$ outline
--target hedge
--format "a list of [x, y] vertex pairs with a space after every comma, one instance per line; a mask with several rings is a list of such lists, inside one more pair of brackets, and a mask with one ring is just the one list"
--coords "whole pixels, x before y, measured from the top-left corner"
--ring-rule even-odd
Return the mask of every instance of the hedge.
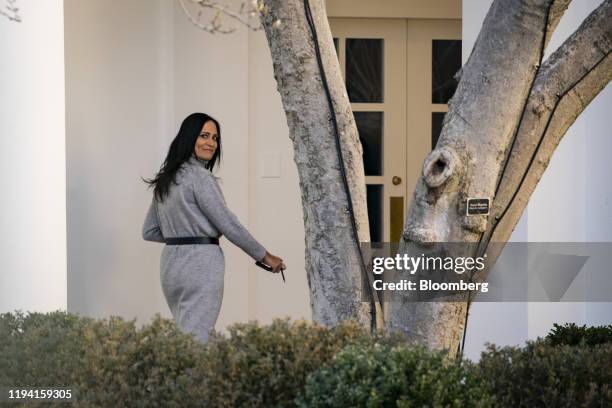
[[137, 329], [134, 321], [125, 321], [119, 317], [97, 320], [60, 312], [44, 315], [37, 313], [0, 314], [0, 385], [36, 387], [69, 386], [75, 388], [80, 406], [142, 407], [147, 406], [174, 407], [295, 406], [294, 399], [303, 389], [307, 375], [328, 361], [345, 346], [370, 343], [397, 344], [403, 342], [400, 336], [371, 336], [368, 331], [350, 321], [330, 328], [302, 321], [292, 322], [287, 319], [276, 319], [269, 327], [252, 323], [231, 325], [228, 335], [213, 334], [207, 346], [201, 344], [191, 335], [180, 332], [172, 321], [156, 315], [150, 324]]
[[302, 392], [308, 375], [329, 361], [338, 352], [348, 345], [353, 345], [361, 347], [372, 344], [384, 344], [388, 345], [401, 344], [403, 339], [398, 336], [371, 336], [368, 331], [354, 323], [348, 322], [333, 328], [326, 328], [322, 326], [302, 321], [291, 323], [285, 318], [264, 327], [253, 324], [235, 324], [229, 328], [229, 336], [214, 336], [208, 347], [205, 358], [202, 362], [205, 380], [203, 384], [207, 406], [232, 407], [238, 406], [287, 407], [295, 406], [294, 398]]
[[448, 361], [446, 353], [431, 353], [422, 348], [391, 347], [377, 344], [364, 347], [349, 346], [336, 355], [331, 363], [313, 373], [308, 379], [304, 395], [298, 398], [299, 406], [304, 408], [341, 407], [431, 407], [490, 407], [493, 403], [477, 373], [476, 368], [469, 361]]
[[525, 347], [508, 347], [498, 348], [491, 345], [481, 356], [479, 363], [480, 376], [489, 392], [495, 398], [497, 406], [508, 407], [612, 407], [612, 343], [604, 344], [591, 347], [562, 345], [552, 346], [545, 341], [529, 341]]
[[546, 337], [546, 340], [552, 345], [585, 345], [590, 346], [608, 343], [612, 343], [612, 325], [603, 326], [587, 327], [586, 325], [578, 326], [574, 323], [567, 323], [564, 325], [555, 324], [553, 324], [553, 328]]
[[37, 313], [24, 314], [0, 314], [0, 385], [15, 387], [69, 387], [77, 394], [78, 406], [123, 407], [142, 407], [146, 406], [173, 407], [187, 406], [201, 398], [201, 380], [190, 374], [202, 357], [205, 348], [191, 336], [181, 333], [172, 321], [155, 317], [150, 325], [145, 325], [139, 331], [135, 326], [135, 320], [127, 322], [118, 317], [96, 320], [56, 311], [45, 315]]
[[611, 373], [612, 343], [594, 344], [608, 337], [596, 334], [572, 347], [557, 340], [559, 329], [553, 329], [553, 337], [528, 343], [525, 347], [489, 347], [478, 362], [449, 360], [442, 354], [406, 345], [400, 335], [372, 335], [351, 321], [330, 329], [313, 323], [278, 319], [266, 327], [253, 323], [230, 325], [227, 335], [214, 333], [206, 346], [200, 343], [191, 335], [180, 332], [172, 321], [156, 315], [149, 324], [137, 329], [135, 322], [116, 317], [98, 320], [61, 312], [25, 314], [18, 312], [0, 314], [0, 386], [31, 387], [70, 387], [76, 390], [77, 406], [90, 407], [293, 407], [297, 406], [420, 407], [498, 406], [505, 407], [591, 407], [612, 406]]

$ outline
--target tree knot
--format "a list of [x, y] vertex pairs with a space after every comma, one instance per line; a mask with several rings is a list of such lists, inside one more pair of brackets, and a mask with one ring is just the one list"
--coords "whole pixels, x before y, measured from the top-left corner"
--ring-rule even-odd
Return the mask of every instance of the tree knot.
[[447, 147], [440, 147], [431, 152], [423, 164], [423, 178], [428, 187], [435, 188], [442, 186], [455, 172], [458, 161], [457, 157], [453, 150]]

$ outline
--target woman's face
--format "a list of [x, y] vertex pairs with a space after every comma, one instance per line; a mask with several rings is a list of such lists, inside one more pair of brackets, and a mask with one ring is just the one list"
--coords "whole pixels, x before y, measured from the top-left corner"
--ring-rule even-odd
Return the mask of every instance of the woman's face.
[[214, 122], [209, 120], [204, 125], [201, 131], [199, 136], [196, 141], [194, 148], [194, 153], [199, 159], [208, 161], [211, 160], [218, 147], [218, 131], [216, 126]]

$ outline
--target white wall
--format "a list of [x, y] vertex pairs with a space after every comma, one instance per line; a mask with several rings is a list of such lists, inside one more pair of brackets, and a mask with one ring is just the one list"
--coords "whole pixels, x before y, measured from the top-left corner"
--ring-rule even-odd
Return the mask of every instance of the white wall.
[[[612, 89], [609, 85], [597, 97], [570, 128], [556, 151], [512, 237], [512, 241], [543, 242], [612, 242], [612, 220], [610, 208], [612, 190], [607, 175], [612, 173], [612, 164], [605, 156], [612, 144], [609, 137], [609, 107], [612, 103]], [[513, 303], [475, 303], [469, 320], [466, 344], [466, 356], [476, 359], [487, 341], [500, 345], [522, 344], [527, 339], [534, 339], [547, 333], [554, 323], [573, 322], [590, 325], [609, 324], [612, 320], [612, 303], [556, 303], [517, 302]], [[556, 30], [546, 50], [545, 59], [576, 29], [586, 16], [600, 4], [600, 0], [573, 1]], [[463, 0], [463, 60], [466, 61], [491, 2], [478, 0]]]
[[[231, 35], [211, 35], [200, 30], [189, 22], [176, 2], [164, 0], [66, 0], [66, 35], [68, 174], [68, 244], [69, 310], [98, 317], [114, 314], [147, 322], [154, 313], [161, 312], [164, 317], [171, 317], [160, 288], [159, 261], [162, 245], [141, 241], [140, 229], [152, 195], [138, 177], [151, 177], [157, 171], [182, 120], [191, 112], [206, 112], [220, 121], [223, 140], [223, 156], [218, 174], [228, 205], [268, 250], [283, 257], [289, 267], [286, 286], [279, 277], [255, 267], [250, 257], [223, 238], [222, 243], [226, 258], [224, 300], [217, 326], [218, 330], [233, 322], [255, 319], [268, 322], [274, 316], [310, 316], [307, 287], [303, 266], [303, 232], [297, 175], [283, 112], [273, 76], [271, 60], [263, 31], [251, 32], [241, 26]], [[258, 168], [273, 162], [279, 165], [278, 178], [262, 178]], [[241, 4], [238, 0], [226, 3], [237, 9]]]
[[[608, 174], [612, 174], [612, 165], [607, 155], [611, 148], [609, 114], [612, 103], [612, 87], [607, 86], [587, 108], [568, 131], [556, 152], [529, 205], [529, 241], [608, 242], [612, 242], [612, 221], [610, 203], [612, 192]], [[589, 325], [610, 324], [612, 320], [612, 303], [530, 303], [529, 338], [545, 335], [554, 322], [575, 322]], [[598, 0], [587, 0], [572, 3], [560, 23], [550, 42], [546, 55], [550, 55], [582, 22], [602, 1]]]
[[65, 130], [64, 107], [64, 60], [63, 5], [61, 0], [34, 0], [20, 3], [22, 23], [15, 23], [0, 15], [0, 172], [3, 176], [0, 185], [3, 196], [0, 217], [2, 232], [0, 240], [0, 312], [8, 312], [16, 309], [44, 312], [67, 308], [66, 270]]
[[168, 94], [168, 79], [172, 78], [169, 71], [166, 11], [163, 0], [104, 1], [86, 0], [65, 0], [67, 184], [68, 242], [68, 311], [95, 317], [118, 315], [128, 318], [148, 319], [154, 312], [162, 310], [164, 305], [159, 282], [159, 247], [144, 244], [140, 236], [143, 217], [150, 199], [139, 176], [150, 177], [154, 169], [161, 163], [162, 151], [173, 129], [171, 100]]

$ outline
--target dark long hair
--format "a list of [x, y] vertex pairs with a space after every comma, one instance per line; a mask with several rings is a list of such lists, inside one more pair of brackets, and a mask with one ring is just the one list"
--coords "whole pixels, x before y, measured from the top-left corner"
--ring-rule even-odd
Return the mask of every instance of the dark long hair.
[[217, 142], [218, 146], [213, 156], [207, 163], [205, 167], [211, 171], [217, 162], [221, 157], [221, 131], [220, 126], [217, 120], [206, 114], [202, 113], [192, 113], [183, 120], [177, 135], [172, 142], [165, 160], [161, 166], [159, 171], [153, 179], [143, 179], [150, 187], [154, 185], [154, 194], [158, 201], [162, 201], [169, 192], [170, 187], [172, 183], [176, 184], [176, 174], [182, 164], [190, 158], [194, 153], [195, 144], [205, 123], [208, 121], [214, 122], [217, 128], [218, 136]]

